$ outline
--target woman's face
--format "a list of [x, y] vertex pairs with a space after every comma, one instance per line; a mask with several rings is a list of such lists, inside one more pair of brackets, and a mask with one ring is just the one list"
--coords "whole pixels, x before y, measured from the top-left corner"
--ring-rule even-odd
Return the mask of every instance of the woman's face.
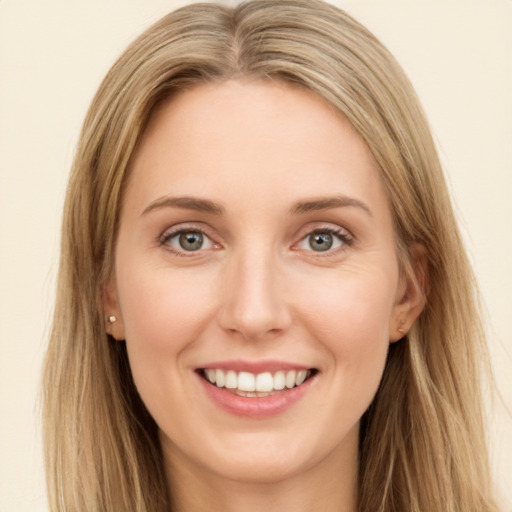
[[106, 288], [105, 312], [119, 317], [112, 329], [115, 337], [126, 341], [132, 373], [139, 393], [159, 427], [167, 464], [229, 479], [264, 482], [280, 480], [312, 471], [338, 471], [356, 466], [359, 420], [375, 395], [384, 367], [389, 344], [402, 336], [397, 329], [408, 327], [416, 314], [411, 287], [399, 271], [390, 208], [377, 164], [366, 145], [347, 120], [311, 93], [280, 83], [235, 81], [202, 85], [178, 94], [154, 113], [133, 159], [123, 204], [115, 255], [115, 274]]

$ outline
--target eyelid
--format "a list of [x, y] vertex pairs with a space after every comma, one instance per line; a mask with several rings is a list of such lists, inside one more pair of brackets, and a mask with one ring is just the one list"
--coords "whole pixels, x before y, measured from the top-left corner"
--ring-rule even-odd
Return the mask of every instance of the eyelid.
[[[210, 229], [202, 223], [186, 222], [166, 228], [159, 237], [157, 241], [159, 245], [164, 246], [170, 251], [180, 256], [189, 257], [197, 256], [207, 250], [222, 248], [221, 244], [215, 241], [214, 236], [209, 234]], [[324, 257], [331, 256], [345, 250], [353, 244], [355, 240], [354, 235], [347, 229], [338, 225], [327, 223], [313, 226], [309, 225], [300, 230], [299, 240], [292, 245], [292, 250], [299, 250], [314, 254], [318, 257]], [[173, 246], [167, 242], [172, 238], [185, 232], [197, 232], [202, 234], [211, 244], [209, 248], [202, 248], [195, 251], [185, 251]], [[298, 247], [302, 242], [315, 233], [327, 233], [331, 234], [341, 242], [341, 246], [323, 251], [315, 251], [312, 249], [303, 249]]]
[[[331, 256], [345, 250], [353, 244], [355, 240], [355, 238], [349, 230], [337, 225], [326, 224], [320, 225], [302, 231], [299, 241], [291, 248], [297, 250], [306, 251], [304, 252], [315, 254], [315, 256], [324, 257]], [[318, 233], [327, 233], [331, 234], [341, 242], [341, 245], [335, 248], [330, 248], [325, 251], [315, 251], [312, 249], [304, 249], [297, 247], [309, 237]]]
[[[158, 240], [159, 245], [163, 246], [168, 250], [180, 256], [188, 257], [195, 256], [207, 250], [214, 248], [219, 248], [220, 244], [214, 241], [213, 237], [208, 232], [209, 230], [202, 225], [191, 223], [182, 223], [165, 229], [161, 235], [159, 235]], [[206, 248], [202, 248], [195, 251], [186, 251], [170, 244], [169, 241], [173, 238], [186, 232], [195, 232], [199, 233], [210, 242], [210, 246]]]

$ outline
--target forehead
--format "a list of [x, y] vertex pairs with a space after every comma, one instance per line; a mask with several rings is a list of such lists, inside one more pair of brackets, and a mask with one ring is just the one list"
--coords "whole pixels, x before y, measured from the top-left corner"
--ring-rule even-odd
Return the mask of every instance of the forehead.
[[339, 192], [366, 195], [385, 196], [380, 170], [367, 145], [345, 117], [312, 92], [280, 82], [230, 80], [226, 82], [202, 84], [181, 92], [160, 104], [152, 115], [131, 163], [131, 175], [127, 195], [136, 195], [141, 203], [154, 200], [156, 194], [202, 194], [222, 203], [233, 195], [245, 195], [247, 199], [294, 200], [298, 196], [325, 195], [337, 187]]

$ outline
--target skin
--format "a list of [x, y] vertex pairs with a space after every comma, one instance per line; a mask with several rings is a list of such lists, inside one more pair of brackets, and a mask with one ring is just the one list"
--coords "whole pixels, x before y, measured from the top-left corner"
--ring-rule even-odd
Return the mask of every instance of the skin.
[[[118, 319], [110, 328], [115, 338], [126, 341], [133, 376], [140, 395], [159, 427], [174, 510], [215, 511], [356, 511], [357, 455], [360, 419], [374, 397], [382, 375], [389, 344], [401, 338], [423, 308], [423, 297], [407, 276], [401, 274], [397, 258], [391, 211], [378, 166], [365, 143], [346, 119], [308, 91], [279, 83], [232, 80], [218, 84], [204, 84], [183, 92], [159, 106], [151, 118], [131, 165], [131, 173], [125, 194], [115, 252], [115, 271], [105, 290], [105, 313]], [[251, 361], [281, 360], [318, 369], [318, 373], [303, 397], [282, 413], [265, 419], [242, 418], [220, 409], [204, 392], [195, 370], [207, 363], [235, 359]], [[215, 202], [224, 212], [215, 213], [161, 203], [165, 197], [192, 197]], [[180, 249], [179, 236], [166, 236], [175, 229], [204, 232], [206, 243], [197, 251]], [[308, 211], [289, 211], [299, 202], [343, 196], [349, 204]], [[310, 233], [337, 229], [332, 250], [316, 251], [312, 248]]]

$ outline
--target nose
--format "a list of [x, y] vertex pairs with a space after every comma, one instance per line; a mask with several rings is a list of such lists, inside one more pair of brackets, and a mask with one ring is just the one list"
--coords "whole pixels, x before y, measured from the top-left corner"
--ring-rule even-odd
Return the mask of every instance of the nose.
[[223, 300], [219, 313], [219, 323], [222, 328], [232, 334], [237, 334], [247, 340], [255, 341], [275, 337], [287, 329], [291, 323], [290, 307], [285, 297], [286, 293], [283, 273], [279, 271], [277, 262], [270, 257], [265, 258], [256, 253], [234, 256], [224, 275], [222, 296]]

